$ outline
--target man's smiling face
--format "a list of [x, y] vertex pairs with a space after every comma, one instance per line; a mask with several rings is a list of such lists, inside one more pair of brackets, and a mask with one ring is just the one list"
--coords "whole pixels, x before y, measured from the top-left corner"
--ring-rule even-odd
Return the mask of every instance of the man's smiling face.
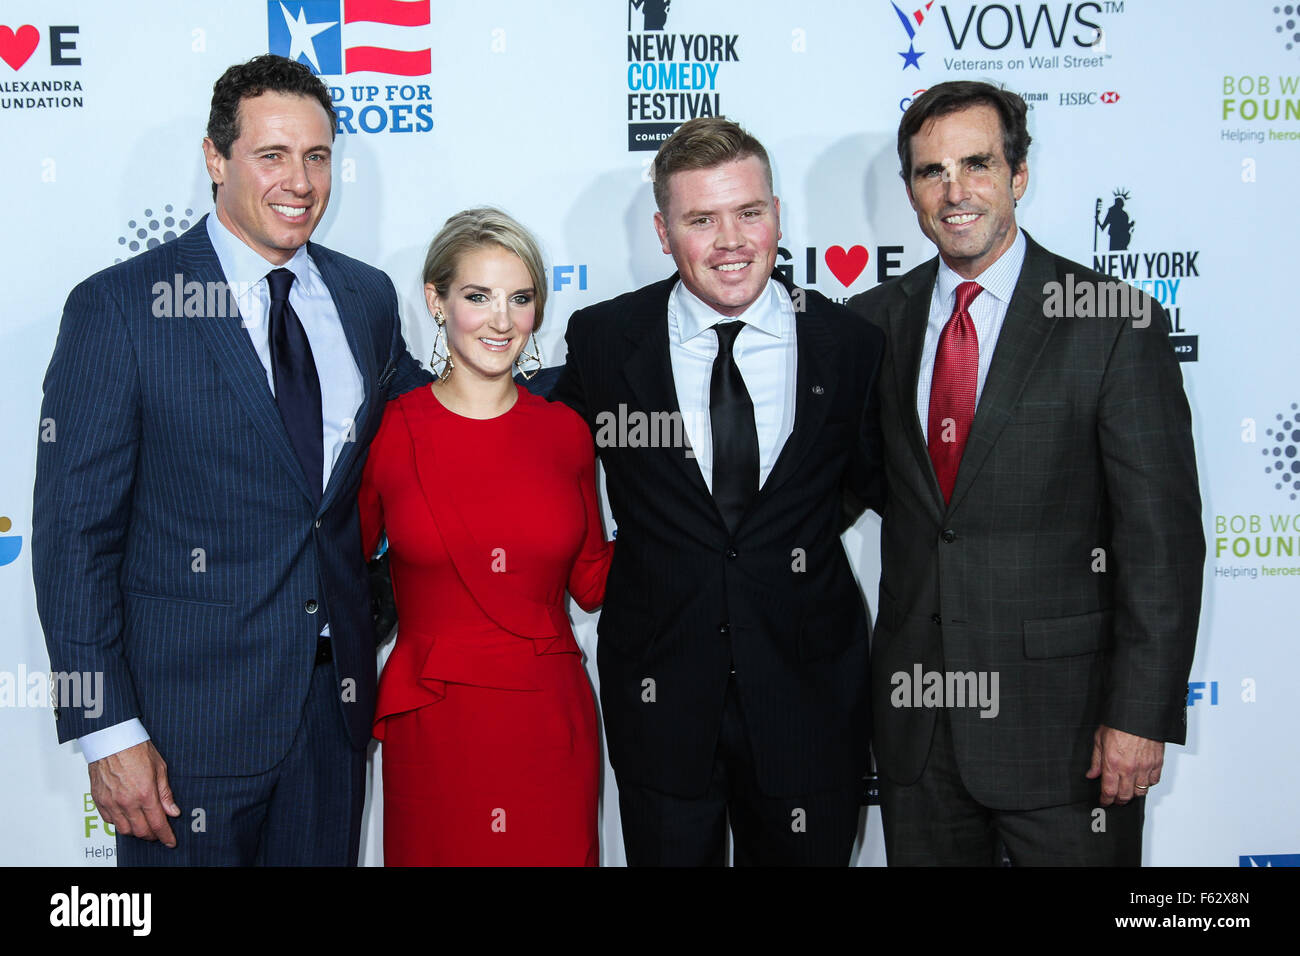
[[978, 276], [1008, 249], [1016, 237], [1015, 202], [1024, 195], [1029, 177], [1026, 163], [1013, 171], [1005, 159], [1000, 118], [993, 107], [981, 104], [928, 120], [911, 139], [912, 170], [905, 171], [909, 198], [923, 233], [936, 244], [946, 264], [965, 279]]
[[655, 213], [655, 226], [664, 252], [673, 256], [683, 284], [695, 295], [723, 316], [735, 316], [744, 312], [763, 292], [774, 266], [780, 232], [778, 199], [772, 195], [763, 163], [755, 155], [707, 169], [691, 169], [674, 172], [669, 179], [669, 199], [666, 210]]
[[274, 264], [283, 265], [309, 239], [326, 208], [330, 197], [332, 128], [323, 106], [311, 97], [275, 92], [267, 92], [241, 100], [238, 109], [238, 137], [232, 145], [230, 158], [223, 157], [208, 138], [204, 140], [205, 159], [212, 181], [217, 184], [216, 213], [221, 222], [255, 251]]

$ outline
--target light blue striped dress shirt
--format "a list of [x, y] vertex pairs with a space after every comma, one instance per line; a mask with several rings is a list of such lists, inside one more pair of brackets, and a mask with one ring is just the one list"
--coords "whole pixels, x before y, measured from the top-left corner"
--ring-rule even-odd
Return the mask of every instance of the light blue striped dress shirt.
[[[978, 338], [979, 360], [976, 393], [976, 409], [983, 390], [994, 352], [1024, 260], [1026, 246], [1024, 234], [1018, 229], [1012, 245], [992, 264], [974, 280], [984, 289], [968, 307]], [[957, 286], [966, 280], [950, 268], [940, 256], [937, 278], [932, 295], [919, 372], [917, 391], [917, 409], [923, 437], [928, 444], [928, 416], [934, 366], [942, 330], [951, 317], [954, 306]]]

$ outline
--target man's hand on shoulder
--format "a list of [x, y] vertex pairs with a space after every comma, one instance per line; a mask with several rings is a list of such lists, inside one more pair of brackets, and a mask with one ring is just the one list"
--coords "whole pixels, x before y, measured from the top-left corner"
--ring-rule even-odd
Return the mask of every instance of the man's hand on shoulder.
[[165, 762], [150, 740], [146, 741], [91, 763], [88, 767], [92, 797], [104, 820], [121, 833], [151, 841], [160, 840], [169, 847], [176, 847], [176, 839], [167, 818], [180, 816], [180, 808], [175, 802], [168, 782]]
[[1161, 777], [1165, 744], [1161, 741], [1152, 740], [1102, 725], [1096, 730], [1091, 767], [1085, 776], [1089, 779], [1101, 778], [1101, 804], [1106, 807], [1114, 803], [1125, 805], [1135, 796], [1146, 796], [1149, 789], [1157, 784]]

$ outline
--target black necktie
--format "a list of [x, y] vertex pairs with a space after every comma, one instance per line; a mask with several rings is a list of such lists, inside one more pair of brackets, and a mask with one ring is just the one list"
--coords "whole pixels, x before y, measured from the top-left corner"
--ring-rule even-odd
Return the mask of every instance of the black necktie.
[[712, 326], [718, 337], [718, 353], [713, 365], [710, 386], [710, 408], [713, 458], [712, 463], [712, 489], [716, 504], [730, 531], [734, 534], [745, 511], [758, 489], [759, 453], [753, 403], [733, 355], [734, 342], [745, 323], [735, 321]]
[[269, 315], [269, 337], [275, 397], [283, 423], [302, 467], [315, 501], [319, 504], [323, 477], [323, 423], [320, 382], [308, 338], [298, 316], [288, 301], [295, 274], [281, 267], [267, 274], [271, 300]]

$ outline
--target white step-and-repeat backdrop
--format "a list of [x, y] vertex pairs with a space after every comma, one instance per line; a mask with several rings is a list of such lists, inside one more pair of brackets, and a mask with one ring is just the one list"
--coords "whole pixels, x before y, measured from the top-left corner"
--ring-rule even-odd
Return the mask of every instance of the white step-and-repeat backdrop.
[[[720, 112], [746, 125], [770, 149], [783, 215], [782, 261], [796, 282], [842, 300], [931, 257], [898, 178], [894, 136], [901, 112], [919, 91], [949, 77], [988, 79], [1021, 93], [1031, 106], [1030, 184], [1018, 220], [1046, 247], [1138, 285], [1158, 298], [1171, 314], [1194, 418], [1208, 552], [1202, 625], [1192, 677], [1188, 746], [1170, 749], [1162, 784], [1148, 801], [1145, 859], [1151, 864], [1294, 865], [1300, 862], [1300, 817], [1296, 816], [1300, 561], [1300, 403], [1294, 285], [1300, 221], [1289, 208], [1300, 163], [1300, 8], [1268, 0], [1119, 0], [974, 3], [873, 0], [584, 0], [547, 4], [510, 0], [132, 0], [8, 0], [0, 11], [0, 269], [0, 445], [5, 449], [0, 477], [0, 864], [112, 865], [113, 842], [89, 799], [84, 760], [74, 745], [57, 746], [44, 683], [48, 662], [33, 597], [29, 543], [41, 387], [66, 293], [83, 277], [183, 231], [212, 207], [200, 150], [213, 82], [228, 65], [270, 50], [311, 62], [331, 88], [339, 114], [332, 202], [316, 238], [388, 271], [403, 298], [405, 331], [414, 354], [426, 358], [433, 339], [418, 280], [425, 245], [449, 213], [484, 202], [506, 207], [543, 239], [554, 303], [540, 340], [547, 365], [563, 361], [565, 320], [573, 310], [663, 277], [673, 269], [655, 238], [647, 167], [660, 136], [686, 117]], [[878, 521], [868, 515], [844, 539], [872, 607], [878, 580]], [[613, 777], [605, 772], [602, 862], [623, 863]], [[878, 811], [870, 810], [857, 862], [883, 863]], [[380, 862], [382, 809], [376, 795], [368, 809], [365, 861]], [[595, 619], [574, 609], [580, 636], [594, 666]]]

